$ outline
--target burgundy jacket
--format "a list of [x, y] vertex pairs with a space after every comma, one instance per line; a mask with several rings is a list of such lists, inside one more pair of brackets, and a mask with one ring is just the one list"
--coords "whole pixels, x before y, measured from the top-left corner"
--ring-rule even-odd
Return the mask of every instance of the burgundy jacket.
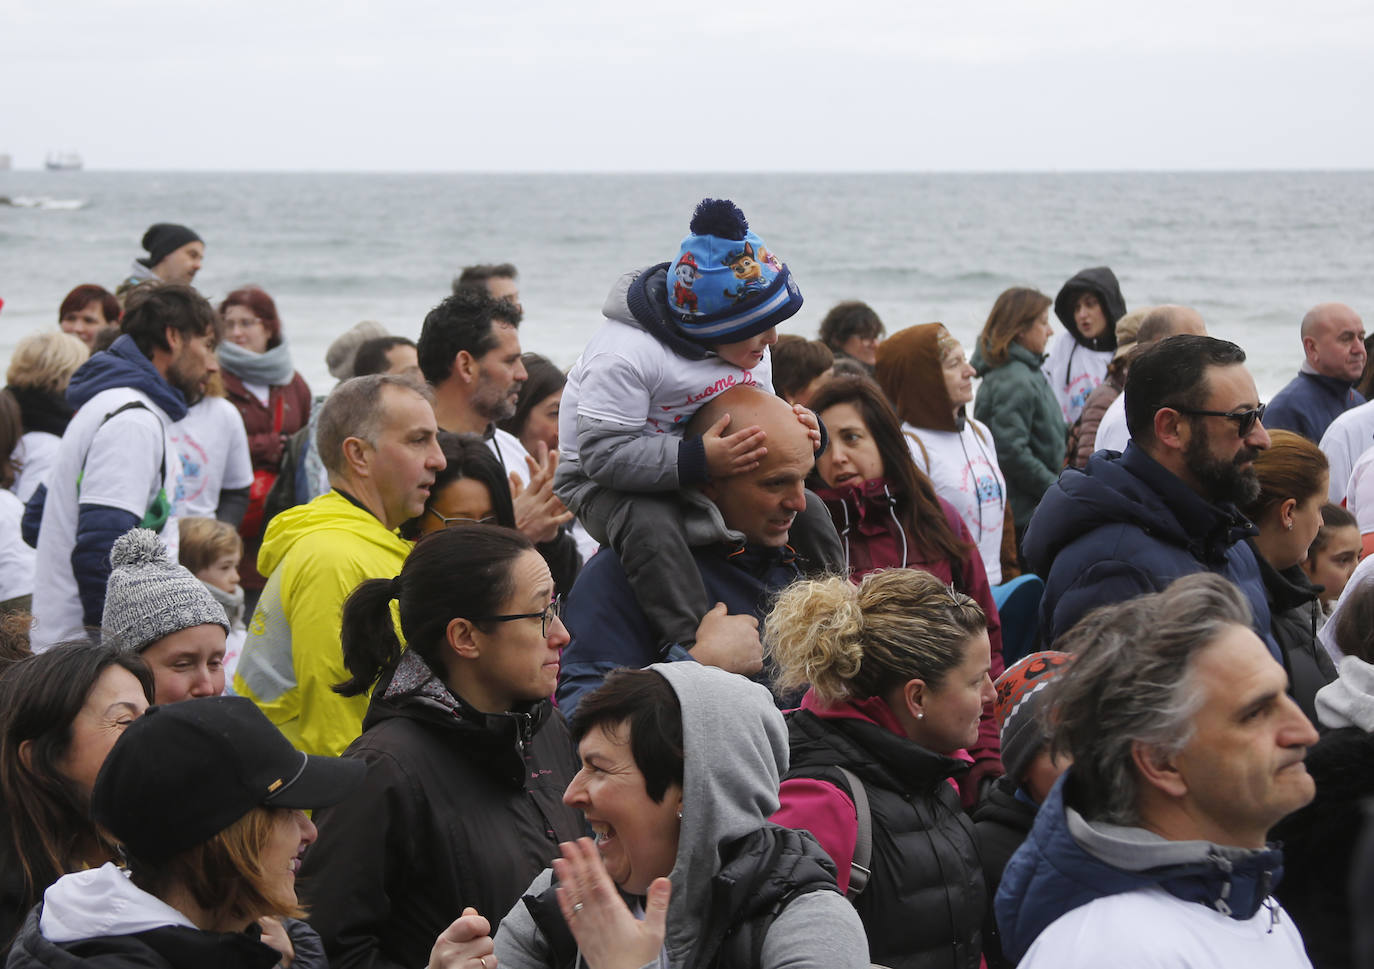
[[[270, 387], [268, 406], [264, 406], [256, 396], [244, 387], [242, 380], [227, 371], [220, 371], [228, 399], [238, 409], [245, 426], [254, 470], [278, 470], [282, 456], [284, 439], [306, 425], [309, 419], [312, 400], [310, 389], [299, 373], [294, 373], [289, 384]], [[280, 399], [282, 407], [282, 418], [280, 432], [274, 430], [275, 410]]]

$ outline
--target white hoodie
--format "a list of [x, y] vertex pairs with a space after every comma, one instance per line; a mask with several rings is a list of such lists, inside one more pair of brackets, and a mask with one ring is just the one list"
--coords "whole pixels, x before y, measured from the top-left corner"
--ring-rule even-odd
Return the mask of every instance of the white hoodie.
[[125, 872], [111, 862], [98, 867], [64, 875], [45, 891], [39, 930], [45, 939], [55, 944], [112, 936], [129, 935], [167, 926], [196, 927], [184, 914], [134, 885]]

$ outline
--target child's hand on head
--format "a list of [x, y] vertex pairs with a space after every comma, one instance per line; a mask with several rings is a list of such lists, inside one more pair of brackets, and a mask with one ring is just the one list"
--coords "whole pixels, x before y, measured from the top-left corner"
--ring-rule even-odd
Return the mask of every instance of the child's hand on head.
[[822, 440], [818, 419], [812, 411], [800, 403], [794, 403], [792, 407], [800, 422], [807, 430], [813, 446], [813, 451], [820, 451]]
[[702, 436], [708, 472], [712, 480], [754, 470], [768, 450], [762, 445], [766, 434], [759, 426], [753, 425], [728, 435], [723, 432], [732, 419], [728, 413], [722, 415]]

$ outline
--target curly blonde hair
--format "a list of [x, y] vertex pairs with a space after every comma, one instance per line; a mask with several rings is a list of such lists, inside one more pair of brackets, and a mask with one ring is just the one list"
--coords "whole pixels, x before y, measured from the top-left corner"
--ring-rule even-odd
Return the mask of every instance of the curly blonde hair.
[[779, 594], [765, 624], [765, 648], [777, 668], [776, 685], [780, 695], [809, 685], [817, 697], [825, 703], [882, 695], [897, 685], [918, 678], [937, 688], [948, 672], [962, 662], [967, 641], [987, 628], [987, 617], [973, 599], [951, 588], [929, 573], [913, 569], [887, 569], [870, 573], [856, 586], [840, 576], [792, 583]]

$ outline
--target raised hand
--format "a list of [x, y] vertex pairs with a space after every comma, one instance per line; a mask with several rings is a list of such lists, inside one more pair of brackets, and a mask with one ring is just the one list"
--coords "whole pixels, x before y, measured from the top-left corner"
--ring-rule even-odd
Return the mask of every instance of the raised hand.
[[515, 473], [511, 473], [510, 480], [517, 529], [534, 543], [544, 543], [556, 538], [561, 525], [573, 518], [572, 514], [553, 493], [553, 481], [558, 462], [557, 454], [549, 451], [546, 445], [539, 441], [536, 446], [536, 455], [526, 457], [529, 474], [528, 484], [522, 484]]
[[449, 925], [437, 938], [431, 951], [428, 969], [497, 969], [498, 961], [493, 953], [494, 944], [490, 936], [490, 922], [473, 908], [469, 907], [464, 909], [462, 916]]
[[577, 942], [581, 954], [589, 969], [636, 969], [658, 961], [666, 931], [666, 917], [672, 885], [667, 878], [659, 877], [650, 885], [645, 907], [645, 918], [642, 922], [631, 913], [606, 870], [599, 852], [591, 838], [560, 844], [561, 856], [552, 863], [558, 880], [557, 899], [562, 913]]

